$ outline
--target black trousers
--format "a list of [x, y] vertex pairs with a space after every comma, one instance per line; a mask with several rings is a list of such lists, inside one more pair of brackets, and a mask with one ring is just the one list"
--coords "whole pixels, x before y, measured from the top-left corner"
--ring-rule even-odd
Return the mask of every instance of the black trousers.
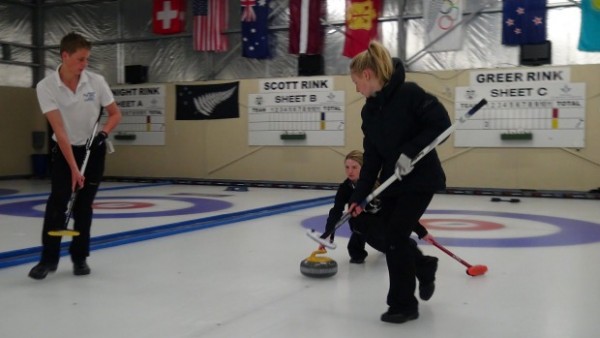
[[[384, 220], [380, 213], [374, 214], [363, 212], [358, 216], [349, 220], [349, 223], [352, 233], [347, 246], [348, 252], [351, 258], [359, 260], [363, 260], [367, 257], [368, 253], [365, 249], [366, 244], [383, 253], [387, 253], [387, 249]], [[417, 245], [416, 241], [411, 238], [409, 240], [415, 259], [416, 279], [423, 284], [431, 283], [435, 278], [435, 267], [432, 265], [438, 260], [431, 256], [424, 255]]]
[[359, 260], [362, 260], [366, 258], [368, 254], [365, 248], [366, 244], [381, 252], [385, 252], [384, 241], [384, 237], [382, 217], [378, 214], [372, 214], [364, 212], [358, 216], [350, 219], [348, 222], [352, 232], [347, 246], [348, 252], [351, 258]]
[[416, 266], [423, 257], [415, 242], [410, 236], [414, 226], [418, 223], [433, 198], [434, 192], [410, 192], [382, 198], [382, 207], [381, 211], [384, 224], [384, 246], [389, 276], [389, 289], [387, 297], [387, 303], [391, 311], [409, 314], [418, 311], [418, 302], [415, 295], [417, 271]]
[[[352, 231], [347, 247], [350, 257], [361, 260], [366, 258], [368, 253], [365, 249], [366, 244], [379, 251], [385, 254], [387, 250], [385, 234], [385, 225], [381, 214], [371, 214], [363, 212], [357, 217], [349, 219], [349, 224]], [[417, 269], [421, 259], [428, 257], [422, 254], [415, 241], [411, 238], [409, 238], [414, 249], [417, 260]], [[428, 259], [423, 263], [429, 263]]]
[[[58, 146], [53, 144], [51, 160], [51, 192], [47, 201], [43, 225], [42, 238], [42, 248], [41, 262], [53, 264], [59, 262], [61, 237], [49, 236], [48, 231], [64, 227], [66, 215], [67, 206], [72, 193], [71, 188], [71, 171], [63, 155]], [[89, 256], [90, 232], [93, 212], [92, 205], [104, 172], [106, 149], [104, 145], [92, 150], [84, 173], [85, 179], [84, 187], [78, 191], [72, 210], [73, 228], [81, 233], [73, 238], [69, 250], [73, 263], [85, 260]], [[80, 169], [84, 160], [86, 151], [84, 146], [73, 146], [73, 153]]]

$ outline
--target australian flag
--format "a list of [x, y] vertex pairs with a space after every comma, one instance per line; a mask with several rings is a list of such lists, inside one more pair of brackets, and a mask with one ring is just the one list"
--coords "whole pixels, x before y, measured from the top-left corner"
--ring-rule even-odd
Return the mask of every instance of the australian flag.
[[271, 58], [271, 54], [269, 49], [268, 28], [269, 4], [270, 0], [241, 0], [241, 15], [242, 37], [242, 57], [261, 59]]
[[176, 85], [176, 120], [199, 120], [216, 119], [239, 118], [239, 110], [238, 93], [239, 82], [205, 85]]
[[503, 0], [503, 20], [502, 43], [506, 45], [538, 44], [546, 41], [546, 0]]

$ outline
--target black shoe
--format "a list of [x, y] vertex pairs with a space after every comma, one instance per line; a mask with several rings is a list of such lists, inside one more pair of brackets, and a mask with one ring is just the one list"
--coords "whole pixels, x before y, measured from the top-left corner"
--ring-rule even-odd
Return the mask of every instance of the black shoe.
[[425, 301], [429, 300], [432, 296], [435, 290], [435, 274], [437, 270], [437, 266], [438, 260], [436, 257], [428, 257], [423, 264], [423, 266], [419, 267], [423, 272], [421, 277], [419, 281], [419, 297]]
[[86, 261], [81, 261], [83, 262], [74, 262], [73, 265], [73, 274], [79, 276], [85, 275], [89, 275], [91, 272], [91, 270]]
[[41, 280], [45, 278], [49, 272], [55, 272], [57, 269], [57, 264], [43, 263], [40, 262], [35, 266], [31, 269], [28, 275], [31, 279]]
[[434, 293], [435, 289], [435, 284], [436, 283], [433, 282], [426, 284], [420, 284], [419, 287], [419, 296], [422, 300], [426, 301], [430, 299]]
[[406, 314], [399, 312], [394, 313], [389, 310], [388, 311], [382, 314], [381, 317], [381, 321], [390, 323], [394, 323], [398, 324], [417, 319], [419, 317], [419, 313], [416, 311], [412, 313], [408, 314]]
[[365, 259], [363, 258], [351, 258], [349, 262], [353, 264], [363, 264], [365, 261]]

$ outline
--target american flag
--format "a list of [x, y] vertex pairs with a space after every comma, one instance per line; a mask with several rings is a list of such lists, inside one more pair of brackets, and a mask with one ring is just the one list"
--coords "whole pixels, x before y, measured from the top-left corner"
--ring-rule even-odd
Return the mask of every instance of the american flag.
[[194, 18], [193, 25], [193, 45], [195, 50], [200, 51], [214, 51], [220, 52], [228, 50], [228, 37], [222, 33], [228, 28], [228, 1], [216, 0], [193, 0], [192, 9]]

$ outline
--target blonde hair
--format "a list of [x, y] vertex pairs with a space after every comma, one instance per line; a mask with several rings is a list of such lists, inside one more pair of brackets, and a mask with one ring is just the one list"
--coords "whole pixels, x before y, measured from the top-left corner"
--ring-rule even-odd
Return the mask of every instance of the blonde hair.
[[[358, 150], [353, 150], [345, 156], [345, 161], [349, 159], [355, 161], [360, 164], [361, 168], [363, 164], [363, 152]], [[380, 183], [378, 179], [374, 184], [373, 190], [380, 186]]]
[[385, 85], [390, 79], [394, 70], [391, 56], [389, 52], [382, 44], [375, 40], [371, 40], [369, 44], [368, 49], [358, 54], [351, 60], [350, 69], [351, 73], [360, 73], [367, 69], [371, 69], [376, 77], [381, 80]]
[[345, 161], [349, 159], [354, 161], [360, 164], [361, 168], [363, 164], [363, 152], [358, 150], [353, 150], [345, 156]]

